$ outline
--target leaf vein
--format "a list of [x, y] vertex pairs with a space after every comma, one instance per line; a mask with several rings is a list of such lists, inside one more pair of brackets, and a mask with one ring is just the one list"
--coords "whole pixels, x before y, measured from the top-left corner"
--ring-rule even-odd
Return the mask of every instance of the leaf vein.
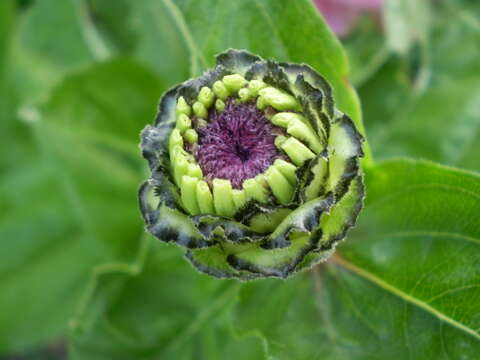
[[353, 264], [342, 258], [336, 256], [331, 260], [336, 264], [350, 271], [393, 294], [405, 301], [429, 313], [444, 322], [472, 336], [478, 340], [480, 340], [480, 334], [474, 330], [439, 311], [427, 303], [408, 294], [373, 274]]
[[172, 0], [162, 0], [167, 8], [168, 9], [173, 20], [175, 22], [189, 49], [192, 57], [191, 61], [192, 63], [192, 77], [197, 71], [196, 67], [194, 67], [196, 63], [194, 59], [197, 58], [202, 64], [204, 68], [208, 68], [208, 64], [205, 58], [202, 53], [198, 48], [182, 13], [180, 9], [174, 4]]

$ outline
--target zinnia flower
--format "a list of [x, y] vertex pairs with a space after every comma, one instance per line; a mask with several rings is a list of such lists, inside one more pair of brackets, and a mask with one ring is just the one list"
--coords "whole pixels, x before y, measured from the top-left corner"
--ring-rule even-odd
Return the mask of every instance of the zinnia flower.
[[217, 56], [217, 66], [199, 77], [175, 86], [163, 95], [155, 124], [144, 129], [141, 135], [141, 148], [151, 170], [151, 176], [141, 187], [139, 193], [141, 209], [148, 231], [162, 241], [175, 243], [185, 249], [186, 257], [198, 270], [214, 276], [247, 279], [269, 276], [286, 277], [326, 259], [354, 224], [361, 208], [364, 194], [359, 159], [362, 155], [362, 137], [349, 117], [335, 108], [331, 87], [325, 79], [308, 65], [274, 62], [240, 50], [229, 50]]

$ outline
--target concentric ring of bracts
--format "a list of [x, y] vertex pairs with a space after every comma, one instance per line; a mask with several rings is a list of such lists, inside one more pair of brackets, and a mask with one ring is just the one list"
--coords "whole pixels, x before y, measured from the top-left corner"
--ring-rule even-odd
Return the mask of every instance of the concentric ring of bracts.
[[[162, 97], [155, 125], [146, 127], [141, 134], [141, 149], [150, 166], [151, 176], [141, 187], [139, 192], [140, 206], [148, 231], [162, 241], [176, 243], [186, 249], [186, 258], [200, 271], [218, 277], [249, 279], [268, 276], [286, 277], [326, 259], [354, 224], [363, 204], [364, 190], [359, 162], [362, 152], [363, 139], [350, 118], [336, 109], [330, 86], [326, 80], [308, 65], [283, 63], [266, 60], [245, 51], [229, 50], [217, 56], [217, 66], [196, 79], [190, 80], [169, 90]], [[218, 115], [231, 102], [256, 104], [274, 125], [284, 130], [275, 134], [277, 147], [283, 162], [274, 159], [254, 190], [262, 190], [262, 197], [247, 191], [253, 180], [242, 188], [233, 190], [227, 179], [205, 179], [195, 156], [200, 126], [206, 126], [214, 113]], [[285, 136], [310, 150], [307, 157], [297, 158], [297, 154], [284, 148]], [[288, 126], [291, 117], [302, 120], [293, 131]], [[258, 88], [273, 89], [259, 93]], [[285, 167], [271, 169], [279, 164]], [[305, 137], [305, 128], [310, 129]]]

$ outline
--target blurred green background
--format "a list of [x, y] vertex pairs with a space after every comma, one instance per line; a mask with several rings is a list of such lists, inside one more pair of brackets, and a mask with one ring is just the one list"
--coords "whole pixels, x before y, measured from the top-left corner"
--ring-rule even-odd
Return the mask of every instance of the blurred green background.
[[[0, 0], [0, 359], [66, 359], [103, 359], [266, 359], [266, 341], [257, 333], [232, 329], [232, 309], [241, 287], [240, 283], [212, 279], [196, 273], [182, 258], [179, 250], [145, 236], [135, 193], [147, 173], [138, 148], [140, 130], [153, 120], [160, 95], [165, 89], [204, 70], [200, 58], [212, 65], [214, 54], [228, 47], [245, 48], [267, 57], [311, 63], [329, 51], [320, 35], [326, 29], [313, 4], [306, 0]], [[350, 80], [358, 91], [369, 141], [376, 161], [395, 156], [423, 158], [480, 172], [480, 3], [476, 0], [443, 0], [433, 1], [393, 0], [374, 10], [362, 11], [349, 32], [341, 38], [350, 62]], [[290, 286], [301, 292], [306, 282], [293, 280]], [[307, 340], [293, 336], [299, 347]], [[275, 298], [276, 304], [282, 308], [282, 298]], [[294, 333], [299, 330], [293, 327], [282, 330]], [[326, 43], [338, 46], [333, 38]]]

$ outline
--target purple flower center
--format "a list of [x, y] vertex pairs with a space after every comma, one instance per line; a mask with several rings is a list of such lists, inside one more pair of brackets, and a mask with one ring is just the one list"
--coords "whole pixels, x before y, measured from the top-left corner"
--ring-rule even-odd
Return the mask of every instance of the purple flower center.
[[230, 180], [234, 188], [240, 189], [244, 180], [252, 178], [266, 170], [280, 154], [274, 143], [275, 137], [281, 130], [270, 123], [263, 112], [256, 107], [254, 103], [238, 103], [233, 99], [228, 99], [224, 110], [219, 113], [214, 110], [210, 112], [209, 125], [198, 129], [199, 137], [198, 146], [195, 153], [196, 159], [202, 169], [205, 178], [210, 181], [216, 178]]

